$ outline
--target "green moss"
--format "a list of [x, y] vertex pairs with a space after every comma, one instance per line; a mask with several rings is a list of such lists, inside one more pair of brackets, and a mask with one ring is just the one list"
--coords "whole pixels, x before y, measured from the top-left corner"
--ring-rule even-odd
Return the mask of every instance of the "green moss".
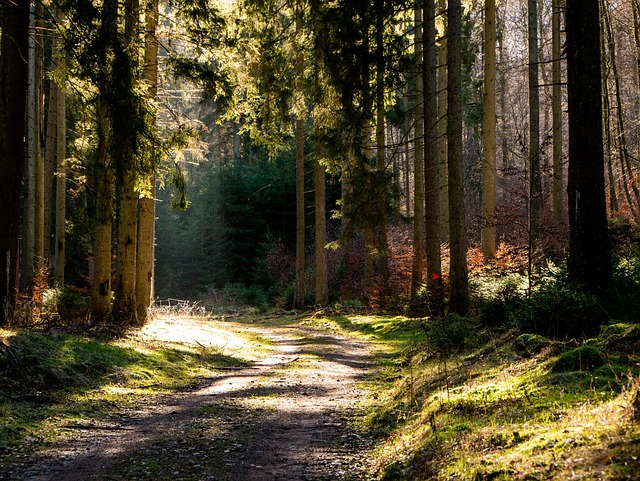
[[539, 353], [550, 344], [550, 340], [538, 334], [525, 333], [517, 337], [514, 343], [514, 349], [522, 356], [531, 356]]
[[562, 354], [553, 365], [552, 373], [563, 373], [577, 371], [593, 371], [600, 367], [606, 363], [606, 358], [600, 350], [593, 346], [587, 345], [582, 346], [571, 350]]

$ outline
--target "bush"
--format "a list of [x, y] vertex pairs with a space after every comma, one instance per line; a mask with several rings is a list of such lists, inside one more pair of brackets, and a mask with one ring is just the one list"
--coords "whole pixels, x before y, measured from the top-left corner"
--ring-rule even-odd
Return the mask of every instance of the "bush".
[[450, 314], [443, 318], [436, 318], [425, 324], [427, 342], [431, 348], [438, 352], [445, 353], [452, 350], [460, 349], [474, 337], [474, 327], [467, 319], [463, 318], [456, 314]]
[[565, 339], [575, 337], [586, 337], [596, 334], [606, 315], [600, 306], [597, 298], [593, 295], [573, 287], [562, 279], [551, 279], [546, 282], [526, 300], [522, 300], [516, 314], [522, 331], [533, 333], [556, 339]]

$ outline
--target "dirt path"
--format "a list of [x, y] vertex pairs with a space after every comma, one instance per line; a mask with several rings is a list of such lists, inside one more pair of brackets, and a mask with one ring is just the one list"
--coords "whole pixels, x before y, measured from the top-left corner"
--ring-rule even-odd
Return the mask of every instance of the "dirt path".
[[[229, 343], [239, 332], [270, 339], [270, 349], [248, 367], [222, 372], [190, 391], [146, 399], [136, 411], [119, 413], [98, 428], [79, 429], [72, 442], [46, 452], [36, 460], [13, 469], [8, 479], [36, 481], [61, 480], [67, 481], [94, 480], [193, 480], [240, 481], [365, 480], [359, 455], [366, 442], [349, 428], [348, 419], [357, 412], [357, 405], [365, 396], [356, 383], [367, 375], [369, 347], [366, 343], [308, 327], [292, 327], [215, 323], [215, 327], [191, 326], [187, 323], [179, 327], [184, 335], [194, 334], [199, 344], [208, 342], [202, 336], [216, 336], [208, 341]], [[165, 331], [160, 324], [152, 334], [160, 338]], [[188, 329], [200, 329], [195, 334]]]

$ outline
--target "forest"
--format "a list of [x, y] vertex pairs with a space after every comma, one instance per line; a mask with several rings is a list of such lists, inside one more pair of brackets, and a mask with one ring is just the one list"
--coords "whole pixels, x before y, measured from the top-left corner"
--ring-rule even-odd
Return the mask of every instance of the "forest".
[[640, 479], [640, 0], [0, 0], [0, 276], [0, 479], [369, 480]]

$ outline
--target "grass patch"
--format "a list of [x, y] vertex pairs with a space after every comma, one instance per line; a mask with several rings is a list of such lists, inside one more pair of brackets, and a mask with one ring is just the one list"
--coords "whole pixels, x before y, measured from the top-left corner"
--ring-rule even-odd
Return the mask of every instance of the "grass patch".
[[487, 480], [588, 479], [631, 479], [640, 469], [640, 425], [634, 418], [633, 385], [639, 374], [640, 356], [629, 348], [636, 345], [637, 329], [634, 325], [607, 326], [599, 336], [579, 344], [574, 341], [555, 341], [542, 336], [477, 326], [459, 317], [448, 323], [398, 318], [351, 316], [330, 319], [341, 328], [367, 336], [379, 344], [376, 358], [379, 368], [374, 377], [367, 382], [371, 396], [358, 426], [378, 440], [370, 454], [372, 479], [409, 481], [426, 479]]
[[141, 336], [112, 340], [91, 339], [59, 331], [33, 332], [3, 329], [0, 333], [0, 445], [3, 454], [13, 455], [28, 452], [35, 446], [44, 446], [64, 434], [63, 425], [103, 419], [111, 412], [136, 402], [140, 397], [169, 392], [183, 388], [203, 377], [214, 375], [217, 370], [244, 365], [243, 357], [228, 354], [221, 348], [188, 343], [147, 341]]

